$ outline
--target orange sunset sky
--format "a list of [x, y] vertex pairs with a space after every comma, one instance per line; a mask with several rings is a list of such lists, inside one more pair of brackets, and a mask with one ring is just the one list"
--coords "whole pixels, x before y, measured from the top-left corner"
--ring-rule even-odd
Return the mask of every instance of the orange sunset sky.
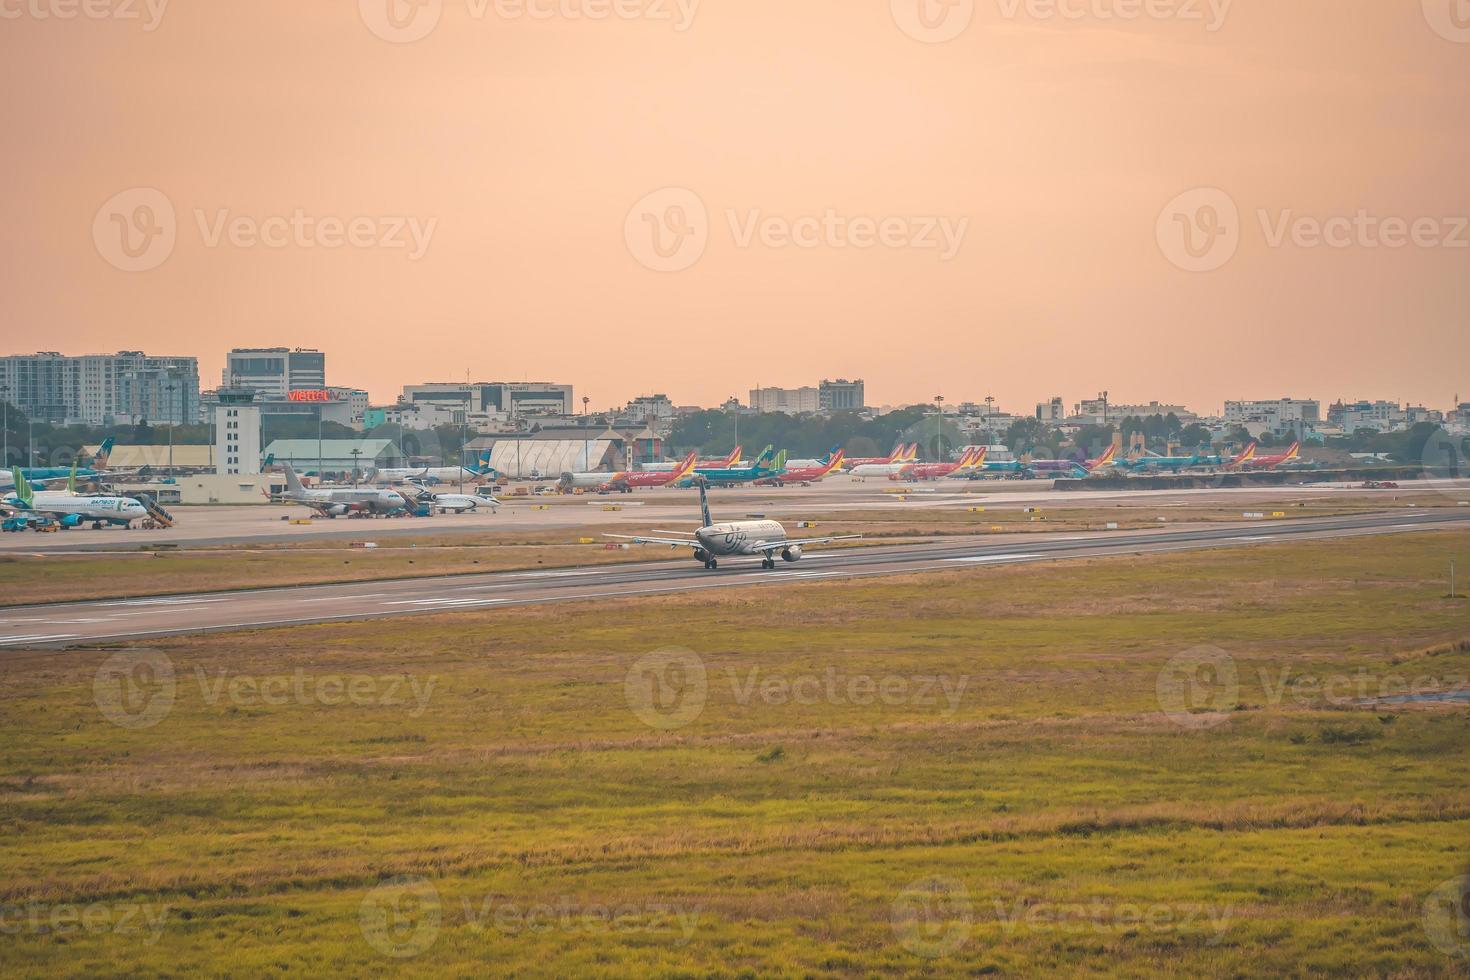
[[[1002, 0], [619, 0], [612, 16], [613, 0], [253, 0], [246, 2], [91, 0], [105, 16], [62, 18], [68, 0], [0, 0], [5, 235], [0, 240], [6, 353], [142, 350], [199, 356], [204, 386], [217, 384], [225, 350], [234, 346], [299, 345], [326, 349], [330, 383], [365, 386], [382, 402], [413, 381], [538, 379], [572, 383], [601, 409], [656, 390], [683, 404], [712, 404], [757, 384], [798, 385], [840, 375], [867, 379], [869, 403], [984, 399], [1021, 413], [1055, 393], [1072, 403], [1108, 388], [1115, 403], [1159, 398], [1214, 413], [1230, 397], [1393, 398], [1442, 407], [1470, 393], [1470, 234], [1470, 96], [1470, 12], [1460, 0], [1234, 0], [1154, 0], [1167, 15], [1123, 19], [1141, 0], [1074, 0], [1065, 6]], [[784, 222], [827, 213], [920, 231], [928, 219], [967, 223], [957, 251], [817, 239], [809, 248], [742, 236], [752, 214]], [[255, 223], [300, 212], [314, 220], [363, 218], [385, 234], [399, 217], [433, 225], [424, 250], [294, 240], [273, 247], [215, 232], [221, 216]], [[649, 268], [636, 202], [666, 187], [691, 191], [706, 210], [697, 260], [673, 272]], [[151, 269], [119, 269], [106, 202], [135, 188], [156, 188], [174, 210], [171, 251]], [[1218, 188], [1239, 211], [1221, 228], [1234, 252], [1208, 272], [1181, 268], [1165, 205], [1195, 188]], [[1336, 247], [1276, 234], [1284, 222], [1359, 214], [1419, 224], [1420, 240], [1392, 249], [1356, 226]]]

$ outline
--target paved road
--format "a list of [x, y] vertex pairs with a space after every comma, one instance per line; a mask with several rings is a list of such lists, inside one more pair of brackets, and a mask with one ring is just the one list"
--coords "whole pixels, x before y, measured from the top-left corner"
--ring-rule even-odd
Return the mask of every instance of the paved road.
[[0, 609], [0, 648], [63, 647], [99, 641], [216, 631], [556, 602], [583, 601], [756, 585], [774, 586], [802, 582], [1100, 556], [1156, 553], [1470, 526], [1470, 512], [1430, 511], [1185, 529], [1064, 536], [1000, 543], [984, 538], [810, 553], [800, 563], [782, 563], [774, 572], [760, 570], [758, 560], [723, 560], [717, 572], [706, 571], [698, 563], [633, 563], [604, 567], [532, 571], [48, 604]]

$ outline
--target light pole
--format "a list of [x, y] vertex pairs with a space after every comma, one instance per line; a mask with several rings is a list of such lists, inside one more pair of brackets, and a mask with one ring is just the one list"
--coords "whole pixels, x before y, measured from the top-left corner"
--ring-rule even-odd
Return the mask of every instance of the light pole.
[[33, 469], [35, 465], [34, 448], [34, 440], [33, 419], [27, 417], [28, 435], [28, 448], [27, 457], [28, 461], [27, 466]]
[[584, 395], [582, 399], [582, 425], [584, 433], [584, 465], [589, 472], [591, 471], [590, 448], [590, 440], [588, 436], [587, 423], [587, 413], [590, 400], [589, 396]]
[[169, 415], [168, 448], [168, 469], [171, 476], [174, 467], [173, 450], [173, 432], [175, 425], [172, 412], [173, 396], [176, 387], [171, 377], [165, 384], [165, 392], [167, 399], [166, 411]]
[[935, 395], [936, 409], [936, 429], [935, 462], [943, 461], [942, 444], [942, 426], [943, 414], [942, 407], [944, 400], [944, 396], [940, 394]]
[[317, 480], [318, 484], [323, 483], [323, 430], [324, 404], [318, 404], [318, 459]]
[[0, 421], [0, 429], [3, 429], [3, 465], [8, 468], [10, 464], [8, 441], [8, 423], [9, 391], [8, 387], [0, 387], [0, 412], [3, 412], [3, 421]]
[[357, 486], [359, 479], [359, 465], [360, 457], [363, 451], [360, 447], [356, 447], [351, 450], [351, 454], [354, 460], [352, 481], [354, 486]]

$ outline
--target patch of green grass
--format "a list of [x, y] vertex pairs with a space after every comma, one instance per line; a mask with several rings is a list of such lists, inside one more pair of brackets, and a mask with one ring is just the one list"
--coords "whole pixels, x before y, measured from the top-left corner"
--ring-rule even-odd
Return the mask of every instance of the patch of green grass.
[[1363, 706], [1396, 685], [1453, 686], [1470, 674], [1470, 624], [1436, 578], [1451, 556], [1466, 560], [1470, 541], [1459, 531], [1133, 559], [1102, 559], [868, 580], [176, 638], [101, 650], [7, 653], [0, 665], [0, 905], [7, 909], [0, 961], [6, 975], [330, 973], [796, 975], [1217, 975], [1322, 973], [1435, 976], [1458, 970], [1423, 927], [1426, 896], [1466, 868], [1470, 721], [1462, 708]]

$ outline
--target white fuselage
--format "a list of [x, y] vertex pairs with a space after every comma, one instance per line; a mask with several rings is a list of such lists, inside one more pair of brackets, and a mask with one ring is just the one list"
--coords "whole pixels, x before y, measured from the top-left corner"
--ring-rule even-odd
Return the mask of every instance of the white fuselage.
[[869, 477], [892, 477], [901, 475], [914, 464], [908, 463], [868, 463], [858, 465], [849, 470], [849, 475], [860, 478]]
[[702, 548], [712, 556], [749, 555], [761, 553], [755, 548], [759, 543], [783, 540], [786, 536], [784, 529], [780, 523], [772, 520], [755, 520], [713, 524], [699, 529], [695, 535]]
[[147, 517], [147, 509], [134, 498], [102, 495], [85, 495], [60, 492], [36, 492], [29, 509], [33, 511], [58, 516], [76, 514], [88, 520], [127, 524]]
[[406, 499], [395, 491], [351, 488], [315, 488], [296, 491], [287, 491], [283, 499], [309, 506], [334, 516], [356, 510], [385, 513], [403, 509], [408, 505]]
[[493, 502], [489, 499], [466, 494], [439, 493], [433, 496], [430, 506], [441, 511], [465, 512], [474, 510], [481, 505], [494, 506]]
[[428, 481], [442, 483], [456, 483], [462, 480], [467, 483], [472, 483], [482, 476], [478, 473], [461, 467], [453, 466], [449, 467], [392, 468], [376, 470], [372, 478], [373, 482], [380, 485], [394, 485], [412, 481]]

